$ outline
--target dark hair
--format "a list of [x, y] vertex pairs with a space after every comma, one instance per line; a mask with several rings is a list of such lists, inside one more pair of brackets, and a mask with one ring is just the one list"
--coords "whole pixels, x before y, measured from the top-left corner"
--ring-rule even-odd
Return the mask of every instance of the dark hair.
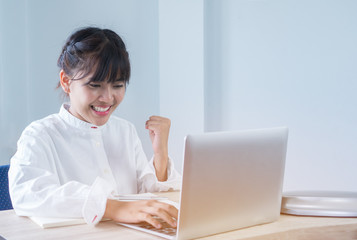
[[[103, 29], [92, 27], [87, 27], [74, 32], [67, 40], [58, 59], [57, 64], [62, 70], [74, 80], [78, 80], [87, 76], [94, 70], [93, 76], [89, 82], [103, 82], [101, 81], [114, 82], [120, 80], [128, 84], [130, 76], [130, 65], [129, 56], [124, 43], [118, 34], [108, 29]], [[79, 71], [81, 74], [79, 78], [76, 77]]]

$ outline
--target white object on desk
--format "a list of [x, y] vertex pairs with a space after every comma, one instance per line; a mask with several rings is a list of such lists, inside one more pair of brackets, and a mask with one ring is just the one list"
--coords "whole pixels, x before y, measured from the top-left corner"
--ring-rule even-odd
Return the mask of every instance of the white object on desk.
[[60, 227], [65, 226], [76, 225], [81, 224], [85, 224], [85, 222], [83, 218], [58, 218], [40, 217], [30, 217], [30, 219], [41, 227], [44, 228]]
[[287, 192], [283, 194], [281, 213], [296, 215], [313, 216], [340, 217], [357, 217], [357, 192], [329, 191], [297, 191], [293, 192]]

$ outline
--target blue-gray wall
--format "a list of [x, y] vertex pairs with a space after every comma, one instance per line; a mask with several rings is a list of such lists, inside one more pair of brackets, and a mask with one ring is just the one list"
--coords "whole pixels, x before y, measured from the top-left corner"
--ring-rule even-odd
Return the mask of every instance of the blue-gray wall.
[[206, 59], [206, 130], [230, 130], [279, 126], [284, 125], [290, 127], [290, 133], [285, 183], [285, 189], [357, 190], [357, 31], [357, 0], [260, 0], [254, 1], [206, 0]]

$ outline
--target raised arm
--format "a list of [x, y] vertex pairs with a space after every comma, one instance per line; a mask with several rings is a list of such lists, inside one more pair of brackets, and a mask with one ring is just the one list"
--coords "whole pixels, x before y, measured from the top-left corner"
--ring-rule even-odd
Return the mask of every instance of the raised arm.
[[168, 118], [157, 116], [151, 116], [146, 123], [146, 127], [149, 131], [150, 138], [152, 142], [152, 146], [154, 153], [154, 166], [156, 171], [156, 175], [159, 181], [167, 181], [168, 152], [168, 141], [169, 133], [171, 122]]

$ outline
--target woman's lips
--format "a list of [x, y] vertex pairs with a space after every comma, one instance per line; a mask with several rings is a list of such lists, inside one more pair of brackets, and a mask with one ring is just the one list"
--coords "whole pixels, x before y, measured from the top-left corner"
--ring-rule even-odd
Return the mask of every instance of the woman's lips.
[[111, 106], [91, 106], [91, 107], [94, 111], [95, 113], [99, 115], [104, 116], [108, 114], [109, 114], [109, 113]]

